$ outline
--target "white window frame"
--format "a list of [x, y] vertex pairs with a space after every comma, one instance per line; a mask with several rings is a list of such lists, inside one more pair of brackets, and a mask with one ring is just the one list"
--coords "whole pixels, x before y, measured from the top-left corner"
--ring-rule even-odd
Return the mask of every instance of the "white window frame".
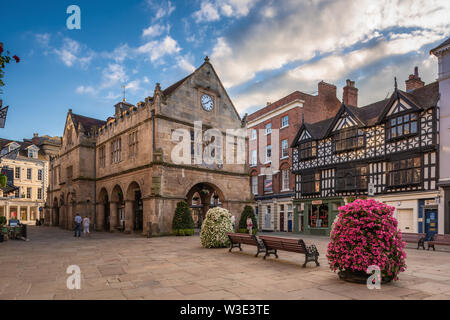
[[[289, 117], [290, 116], [286, 115], [282, 117], [281, 120], [281, 126], [280, 130], [281, 129], [285, 128], [289, 126]], [[287, 119], [287, 124], [284, 124], [284, 121], [283, 121], [286, 117]]]
[[268, 123], [267, 125], [266, 123], [265, 130], [265, 135], [268, 135], [272, 133], [272, 123]]
[[252, 167], [257, 166], [257, 150], [255, 149], [256, 150], [251, 150], [250, 162], [250, 166]]
[[[283, 156], [279, 159], [285, 159], [289, 158], [289, 144], [288, 139], [284, 139], [283, 141], [282, 139], [281, 148], [281, 156]], [[283, 155], [283, 151], [285, 150], [287, 151], [287, 155]], [[286, 148], [283, 148], [284, 142], [286, 142]]]
[[252, 129], [251, 134], [250, 140], [257, 140], [257, 131], [256, 129]]
[[256, 174], [255, 176], [251, 176], [251, 184], [252, 192], [254, 195], [258, 195], [258, 177]]
[[[266, 163], [271, 163], [272, 151], [272, 147], [273, 146], [270, 145], [266, 146], [265, 159], [265, 163], [268, 164]], [[270, 157], [268, 157], [268, 152], [270, 149]]]
[[[288, 169], [285, 169], [281, 171], [282, 175], [282, 190], [280, 191], [289, 191], [290, 189], [290, 173]], [[287, 174], [286, 176], [284, 175]]]

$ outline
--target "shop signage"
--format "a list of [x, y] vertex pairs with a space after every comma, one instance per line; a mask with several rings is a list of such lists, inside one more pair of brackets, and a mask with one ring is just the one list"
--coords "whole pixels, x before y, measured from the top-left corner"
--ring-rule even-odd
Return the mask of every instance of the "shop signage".
[[322, 204], [322, 200], [313, 200], [312, 203], [312, 205], [318, 205]]
[[437, 203], [436, 199], [428, 199], [430, 200], [425, 200], [425, 206], [437, 205]]

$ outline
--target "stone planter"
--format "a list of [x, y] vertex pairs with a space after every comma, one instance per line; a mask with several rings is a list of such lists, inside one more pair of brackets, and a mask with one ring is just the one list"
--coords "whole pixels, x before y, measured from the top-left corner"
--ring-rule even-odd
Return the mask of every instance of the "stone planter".
[[[344, 270], [346, 271], [340, 271], [339, 270], [338, 275], [340, 279], [345, 281], [354, 283], [365, 284], [367, 283], [367, 278], [371, 275], [364, 273], [366, 272], [358, 271], [350, 271]], [[384, 284], [388, 283], [392, 281], [392, 277], [383, 277], [381, 283]]]

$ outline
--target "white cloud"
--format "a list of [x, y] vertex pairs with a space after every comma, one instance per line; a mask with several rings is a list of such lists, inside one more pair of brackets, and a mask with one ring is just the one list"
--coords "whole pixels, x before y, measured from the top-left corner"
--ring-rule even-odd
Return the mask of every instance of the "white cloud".
[[64, 38], [62, 46], [58, 49], [54, 49], [54, 52], [66, 66], [71, 67], [77, 65], [84, 68], [89, 64], [94, 56], [94, 52], [83, 46], [78, 42], [69, 38]]
[[170, 26], [169, 25], [153, 24], [155, 25], [151, 25], [147, 28], [143, 30], [142, 35], [144, 37], [153, 38], [151, 37], [156, 37], [166, 32], [169, 32], [170, 28]]
[[[363, 43], [384, 33], [388, 38], [394, 39], [397, 30], [419, 29], [442, 37], [448, 33], [449, 26], [448, 13], [450, 9], [450, 2], [444, 2], [436, 0], [423, 1], [419, 0], [404, 1], [398, 0], [373, 1], [369, 0], [354, 1], [348, 0], [327, 1], [323, 0], [307, 1], [283, 0], [283, 6], [277, 6], [277, 10], [270, 13], [272, 19], [266, 18], [268, 8], [273, 7], [271, 3], [263, 4], [257, 8], [261, 14], [255, 16], [249, 24], [239, 32], [218, 38], [211, 57], [212, 61], [216, 66], [226, 86], [236, 86], [252, 79], [260, 72], [280, 69], [290, 63], [298, 63], [329, 54], [351, 49], [354, 45]], [[400, 48], [393, 48], [394, 52]]]
[[173, 53], [177, 53], [182, 49], [178, 45], [177, 41], [170, 37], [171, 36], [167, 36], [161, 41], [156, 40], [150, 41], [141, 46], [136, 49], [138, 53], [147, 55], [150, 59], [151, 63], [166, 55], [175, 54]]
[[171, 15], [171, 14], [176, 8], [172, 3], [171, 1], [163, 1], [147, 0], [147, 3], [150, 9], [152, 9], [155, 13], [155, 14], [152, 20], [155, 21]]
[[[234, 103], [240, 112], [257, 105], [263, 106], [266, 101], [275, 101], [295, 90], [299, 90], [305, 92], [317, 90], [317, 83], [322, 80], [336, 84], [341, 82], [351, 74], [355, 74], [366, 68], [370, 69], [372, 65], [379, 63], [384, 66], [381, 71], [376, 67], [372, 70], [367, 70], [361, 73], [356, 84], [359, 89], [360, 105], [368, 104], [384, 98], [387, 92], [392, 88], [394, 75], [398, 77], [400, 87], [400, 79], [406, 79], [415, 65], [419, 65], [423, 79], [429, 82], [435, 79], [437, 68], [436, 62], [428, 57], [428, 50], [419, 51], [426, 45], [440, 40], [440, 36], [429, 31], [416, 31], [409, 34], [400, 34], [390, 40], [381, 39], [373, 46], [354, 50], [347, 53], [334, 54], [313, 62], [307, 63], [300, 66], [286, 71], [274, 77], [261, 81], [234, 98]], [[388, 61], [397, 57], [401, 58], [394, 63], [389, 64]], [[341, 92], [337, 91], [337, 97], [341, 98]]]
[[100, 85], [100, 89], [102, 89], [109, 88], [114, 86], [118, 87], [122, 84], [128, 81], [128, 77], [125, 71], [125, 69], [123, 65], [115, 63], [110, 63], [102, 72], [102, 81]]
[[204, 22], [208, 22], [220, 20], [221, 15], [228, 17], [239, 18], [247, 16], [250, 10], [255, 4], [259, 0], [217, 0], [213, 1], [207, 0], [203, 0], [200, 5], [200, 9], [194, 12], [193, 16], [197, 23]]
[[177, 64], [181, 69], [191, 73], [192, 72], [196, 69], [195, 68], [188, 57], [179, 56], [178, 58], [177, 56]]
[[96, 90], [91, 86], [82, 86], [84, 85], [80, 86], [76, 89], [76, 93], [81, 94], [95, 94], [96, 92]]

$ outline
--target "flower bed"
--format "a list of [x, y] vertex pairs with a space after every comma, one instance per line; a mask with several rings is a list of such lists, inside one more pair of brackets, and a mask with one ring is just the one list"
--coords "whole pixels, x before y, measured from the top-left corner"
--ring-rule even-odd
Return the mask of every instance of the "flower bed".
[[369, 266], [374, 265], [380, 267], [382, 281], [398, 280], [398, 274], [406, 269], [404, 248], [405, 244], [401, 239], [401, 233], [397, 226], [397, 222], [393, 215], [395, 208], [374, 200], [357, 200], [339, 208], [339, 215], [333, 224], [330, 236], [332, 241], [328, 244], [327, 256], [330, 266], [333, 271], [339, 270], [341, 279], [352, 281], [358, 278], [367, 279], [366, 271]]

